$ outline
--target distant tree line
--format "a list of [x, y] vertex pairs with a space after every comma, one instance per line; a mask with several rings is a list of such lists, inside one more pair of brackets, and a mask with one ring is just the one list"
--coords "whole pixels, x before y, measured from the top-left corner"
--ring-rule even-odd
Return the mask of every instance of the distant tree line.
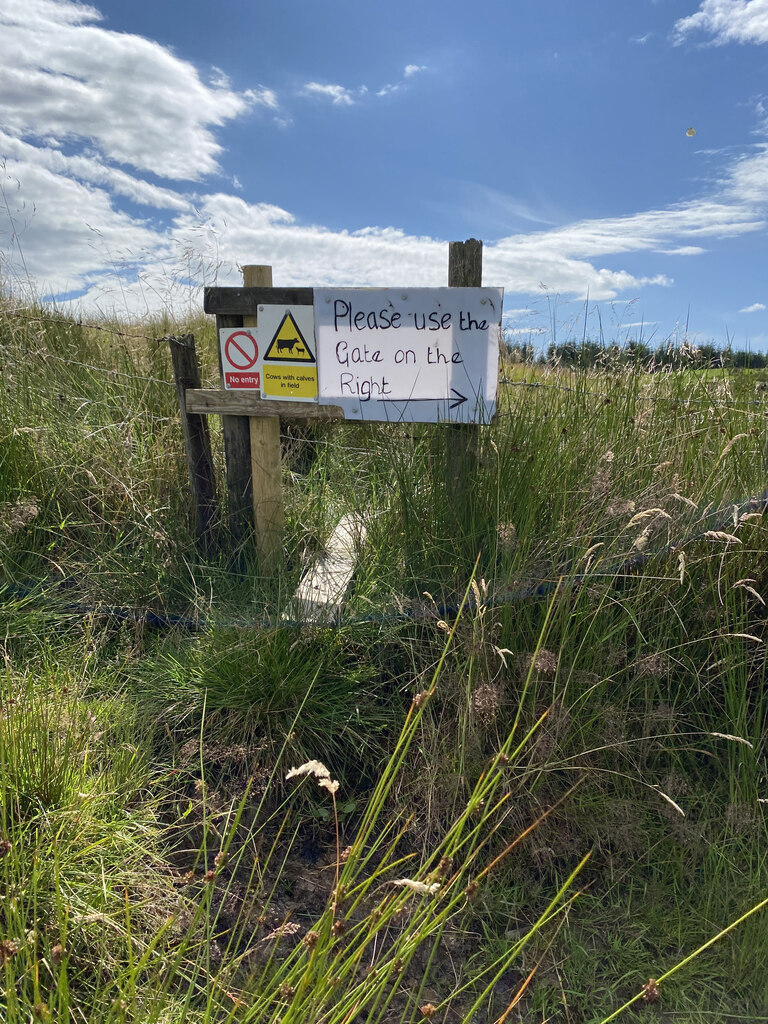
[[727, 347], [723, 349], [709, 343], [696, 345], [684, 342], [675, 344], [668, 342], [654, 348], [642, 342], [630, 341], [623, 345], [613, 344], [601, 344], [587, 340], [550, 345], [544, 350], [537, 350], [532, 343], [514, 343], [506, 340], [507, 354], [516, 362], [584, 368], [620, 365], [632, 365], [641, 367], [649, 373], [672, 369], [735, 368], [763, 369], [768, 367], [768, 358], [766, 354]]

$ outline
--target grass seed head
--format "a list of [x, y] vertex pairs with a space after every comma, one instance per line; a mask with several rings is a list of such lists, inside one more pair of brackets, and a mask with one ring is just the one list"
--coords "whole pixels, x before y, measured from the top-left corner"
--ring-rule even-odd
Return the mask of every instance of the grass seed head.
[[288, 921], [281, 924], [260, 940], [260, 942], [265, 942], [283, 938], [287, 936], [290, 937], [301, 931], [301, 926], [296, 923]]
[[483, 683], [471, 694], [471, 709], [481, 726], [488, 727], [495, 721], [502, 703], [502, 694], [500, 688], [496, 685], [488, 683]]
[[651, 978], [643, 987], [642, 994], [643, 1001], [647, 1003], [654, 1003], [658, 1001], [660, 997], [660, 992], [658, 984], [656, 980]]
[[296, 777], [311, 774], [316, 778], [320, 787], [328, 790], [331, 794], [335, 794], [338, 790], [339, 786], [339, 781], [331, 779], [329, 769], [321, 762], [317, 760], [311, 760], [296, 768], [291, 768], [285, 776], [286, 780]]
[[557, 671], [558, 658], [553, 652], [541, 647], [535, 654], [531, 654], [524, 658], [524, 670], [528, 671], [533, 667], [534, 671], [540, 675], [546, 677], [554, 677]]
[[451, 872], [453, 865], [453, 858], [449, 856], [442, 856], [435, 873], [440, 877], [444, 877]]
[[503, 522], [498, 524], [497, 529], [498, 547], [503, 554], [511, 554], [517, 546], [518, 540], [516, 529], [513, 523], [509, 522]]
[[8, 964], [13, 957], [18, 954], [19, 948], [18, 943], [10, 939], [0, 940], [0, 964], [4, 965]]
[[430, 884], [407, 878], [401, 878], [403, 879], [393, 880], [392, 884], [398, 887], [409, 889], [411, 891], [420, 894], [434, 894], [442, 887], [438, 881]]
[[651, 678], [665, 678], [669, 672], [670, 666], [669, 660], [665, 654], [658, 652], [646, 655], [638, 659], [634, 666], [634, 674], [636, 679]]

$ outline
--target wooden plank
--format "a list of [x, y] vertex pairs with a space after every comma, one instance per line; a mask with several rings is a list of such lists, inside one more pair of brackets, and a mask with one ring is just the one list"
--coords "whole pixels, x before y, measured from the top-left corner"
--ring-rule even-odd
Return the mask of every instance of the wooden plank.
[[186, 394], [187, 408], [190, 412], [222, 415], [227, 416], [237, 415], [251, 417], [270, 417], [327, 421], [344, 419], [342, 407], [312, 403], [265, 400], [255, 393], [247, 391], [229, 391], [209, 389], [188, 390]]
[[[278, 559], [282, 552], [284, 517], [281, 477], [282, 473], [280, 435], [280, 421], [279, 417], [249, 417], [253, 515], [258, 550], [265, 568], [276, 568]], [[244, 289], [262, 291], [272, 289], [272, 266], [249, 265], [243, 267]], [[251, 313], [243, 314], [243, 324], [245, 328], [258, 326], [257, 309]]]
[[[247, 534], [251, 520], [252, 498], [249, 421], [247, 416], [240, 414], [231, 415], [227, 412], [223, 415], [222, 428], [225, 456], [228, 520], [229, 532], [234, 543], [239, 544]], [[223, 388], [223, 380], [219, 342], [219, 329], [243, 327], [243, 317], [234, 315], [216, 315], [216, 347], [219, 360], [219, 367]], [[209, 410], [192, 409], [189, 402], [191, 391], [187, 395], [187, 407], [190, 411], [204, 412]]]
[[361, 517], [356, 514], [348, 514], [343, 516], [337, 525], [322, 554], [315, 564], [303, 577], [297, 589], [288, 614], [292, 617], [316, 623], [333, 621], [339, 614], [345, 594], [354, 574], [358, 553], [368, 533]]
[[242, 316], [248, 315], [257, 316], [259, 304], [314, 305], [314, 292], [312, 287], [275, 287], [260, 285], [239, 288], [231, 287], [209, 287], [204, 289], [204, 312], [212, 314], [234, 314]]
[[196, 354], [193, 335], [189, 334], [180, 337], [168, 336], [179, 404], [193, 503], [194, 528], [197, 541], [207, 548], [213, 544], [213, 526], [218, 517], [218, 507], [215, 476], [207, 418], [205, 414], [192, 413], [187, 409], [186, 396], [190, 389], [199, 389], [201, 382], [200, 366]]

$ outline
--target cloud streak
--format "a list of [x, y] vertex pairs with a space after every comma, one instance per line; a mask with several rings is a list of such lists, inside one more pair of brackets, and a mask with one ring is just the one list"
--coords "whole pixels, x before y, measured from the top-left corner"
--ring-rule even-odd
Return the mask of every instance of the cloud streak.
[[334, 106], [353, 106], [359, 98], [367, 92], [365, 85], [354, 91], [337, 84], [323, 84], [315, 82], [309, 82], [302, 89], [299, 95], [329, 100]]

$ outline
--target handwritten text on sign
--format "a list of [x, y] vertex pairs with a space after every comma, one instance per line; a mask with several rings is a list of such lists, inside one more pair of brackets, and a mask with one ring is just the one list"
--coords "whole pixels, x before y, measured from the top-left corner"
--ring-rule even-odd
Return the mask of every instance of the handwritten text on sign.
[[341, 405], [348, 420], [489, 422], [495, 410], [500, 328], [503, 290], [498, 288], [374, 289], [314, 289], [315, 333], [319, 379], [319, 403]]

